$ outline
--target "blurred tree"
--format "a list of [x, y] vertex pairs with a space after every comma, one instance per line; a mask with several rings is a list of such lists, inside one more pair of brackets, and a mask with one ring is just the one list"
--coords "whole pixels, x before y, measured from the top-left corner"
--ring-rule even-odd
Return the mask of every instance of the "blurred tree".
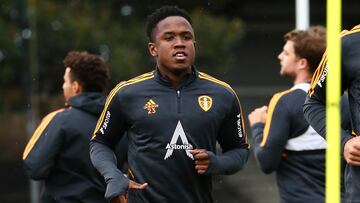
[[203, 9], [196, 9], [192, 14], [193, 22], [193, 26], [195, 30], [197, 47], [196, 63], [199, 68], [211, 74], [220, 75], [227, 72], [228, 70], [237, 66], [235, 58], [235, 47], [240, 43], [244, 35], [244, 25], [240, 19], [236, 18], [229, 20], [221, 16], [215, 16], [210, 14]]
[[[111, 70], [112, 82], [110, 89], [118, 82], [154, 69], [154, 62], [147, 49], [147, 38], [145, 32], [146, 16], [161, 5], [172, 4], [177, 4], [192, 14], [197, 43], [197, 55], [196, 64], [199, 69], [214, 74], [224, 73], [228, 69], [237, 66], [233, 56], [234, 44], [240, 43], [243, 32], [243, 25], [240, 19], [234, 18], [226, 18], [217, 14], [216, 8], [224, 8], [231, 0], [221, 1], [164, 1], [156, 0], [149, 3], [142, 1], [91, 1], [71, 0], [65, 1], [53, 0], [51, 1], [39, 1], [34, 14], [36, 22], [38, 69], [39, 95], [42, 102], [42, 111], [47, 112], [48, 98], [61, 93], [62, 77], [64, 70], [62, 61], [67, 52], [71, 50], [86, 50], [90, 52], [100, 54], [105, 59]], [[25, 23], [19, 21], [19, 10], [15, 2], [20, 2], [7, 0], [0, 5], [0, 29], [2, 38], [0, 38], [0, 92], [7, 90], [13, 92], [21, 92], [21, 87], [17, 79], [22, 77], [22, 73], [26, 73], [26, 67], [21, 66], [21, 59], [22, 55], [19, 49], [24, 38], [31, 37], [31, 29], [19, 30], [17, 25]], [[12, 105], [17, 102], [1, 101], [0, 110], [9, 109], [23, 110], [26, 105]]]
[[0, 4], [0, 73], [0, 98], [0, 112], [4, 109], [14, 108], [23, 110], [24, 106], [25, 95], [21, 88], [26, 81], [26, 73], [27, 67], [23, 64], [26, 64], [25, 53], [25, 47], [30, 36], [25, 14], [26, 12], [26, 5], [24, 1], [2, 1]]

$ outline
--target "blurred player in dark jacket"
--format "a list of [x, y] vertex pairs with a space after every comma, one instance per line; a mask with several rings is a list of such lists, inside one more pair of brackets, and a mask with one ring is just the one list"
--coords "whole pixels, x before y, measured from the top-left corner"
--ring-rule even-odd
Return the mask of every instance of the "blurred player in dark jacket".
[[105, 189], [104, 180], [92, 165], [89, 156], [89, 142], [104, 104], [105, 100], [104, 94], [106, 89], [109, 77], [108, 69], [104, 62], [98, 55], [90, 54], [86, 52], [78, 52], [74, 51], [68, 53], [64, 60], [65, 71], [64, 75], [63, 90], [64, 96], [66, 103], [65, 107], [49, 114], [43, 119], [26, 146], [23, 156], [24, 163], [27, 174], [34, 180], [43, 180], [45, 185], [44, 193], [41, 201], [45, 203], [60, 202], [73, 202], [96, 203], [106, 202], [104, 197]]
[[272, 98], [269, 105], [256, 109], [248, 116], [252, 130], [253, 146], [255, 157], [262, 170], [266, 173], [270, 173], [276, 170], [276, 178], [280, 194], [280, 202], [285, 203], [293, 203], [308, 202], [319, 203], [324, 202], [325, 184], [325, 155], [326, 141], [308, 124], [303, 115], [302, 108], [308, 90], [310, 86], [310, 81], [313, 73], [321, 59], [326, 47], [326, 32], [325, 28], [318, 26], [314, 26], [306, 30], [293, 30], [284, 35], [285, 43], [282, 51], [278, 56], [281, 67], [280, 74], [291, 79], [294, 85], [291, 89], [275, 94]]

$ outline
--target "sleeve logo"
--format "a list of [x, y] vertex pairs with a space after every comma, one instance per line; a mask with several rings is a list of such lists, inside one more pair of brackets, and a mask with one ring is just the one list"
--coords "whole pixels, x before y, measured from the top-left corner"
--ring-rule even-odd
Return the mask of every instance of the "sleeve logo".
[[322, 84], [326, 78], [328, 71], [328, 66], [327, 63], [320, 78], [317, 84], [318, 86], [322, 88]]
[[100, 127], [100, 131], [102, 134], [106, 134], [104, 132], [104, 129], [105, 131], [107, 127], [110, 120], [110, 117], [111, 115], [109, 111], [107, 111], [105, 119], [101, 128]]
[[237, 116], [237, 125], [238, 135], [241, 139], [243, 136], [242, 131], [241, 116], [239, 113]]
[[206, 95], [201, 95], [203, 96], [199, 96], [198, 99], [199, 106], [206, 112], [211, 109], [212, 105], [212, 98]]

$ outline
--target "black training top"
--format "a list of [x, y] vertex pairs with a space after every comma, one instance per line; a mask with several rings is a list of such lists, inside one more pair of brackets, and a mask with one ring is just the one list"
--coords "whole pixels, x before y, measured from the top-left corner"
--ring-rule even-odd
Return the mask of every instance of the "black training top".
[[[354, 136], [360, 135], [360, 56], [360, 24], [349, 31], [346, 30], [341, 33], [341, 72], [342, 82], [341, 90], [343, 93], [346, 89], [348, 93], [349, 106], [351, 118], [351, 127], [344, 127], [342, 124], [341, 135], [342, 147], [350, 139]], [[310, 89], [303, 108], [305, 117], [313, 128], [321, 135], [324, 137], [326, 136], [326, 111], [325, 107], [326, 97], [326, 88], [328, 67], [328, 56], [326, 51], [312, 79]], [[346, 175], [346, 200], [352, 202], [360, 202], [360, 193], [353, 191], [357, 191], [360, 189], [360, 185], [358, 181], [353, 181], [360, 176], [360, 172], [359, 167], [347, 166]], [[348, 113], [343, 111], [343, 115]]]
[[281, 203], [312, 202], [325, 202], [325, 155], [326, 141], [308, 124], [303, 115], [302, 108], [306, 95], [306, 93], [309, 88], [309, 83], [302, 83], [294, 85], [291, 89], [275, 94], [271, 99], [268, 110], [266, 124], [257, 123], [252, 128], [253, 146], [256, 159], [262, 170], [266, 173], [276, 172], [277, 182], [279, 189]]
[[68, 107], [48, 114], [37, 128], [27, 145], [23, 155], [23, 158], [26, 171], [31, 178], [37, 180], [43, 180], [45, 184], [45, 189], [42, 202], [46, 203], [59, 202], [105, 203], [106, 199], [104, 198], [105, 188], [104, 180], [92, 165], [89, 154], [89, 142], [106, 99], [100, 94], [87, 92], [70, 98]]
[[[130, 170], [130, 178], [139, 183], [148, 182], [148, 187], [143, 190], [129, 190], [129, 203], [139, 202], [144, 203], [150, 202], [177, 203], [212, 203], [211, 187], [211, 174], [230, 174], [240, 170], [247, 160], [248, 154], [248, 147], [239, 100], [235, 93], [229, 85], [206, 74], [193, 70], [191, 74], [186, 75], [178, 89], [174, 89], [166, 77], [161, 77], [157, 70], [145, 74], [118, 85], [109, 94], [105, 107], [97, 125], [91, 144], [91, 158], [94, 165], [104, 176], [107, 183], [106, 199], [110, 199], [116, 196], [127, 192], [128, 180], [117, 169], [111, 150], [126, 131], [129, 140], [128, 159]], [[200, 175], [196, 173], [193, 155], [187, 150], [196, 149], [206, 149], [210, 157], [210, 165], [205, 175]], [[223, 151], [222, 155], [216, 155], [216, 141], [218, 141]]]

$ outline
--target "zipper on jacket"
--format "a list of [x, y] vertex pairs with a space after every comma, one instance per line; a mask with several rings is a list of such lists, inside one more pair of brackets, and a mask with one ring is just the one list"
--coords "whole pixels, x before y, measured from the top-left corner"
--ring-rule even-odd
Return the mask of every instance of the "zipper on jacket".
[[177, 90], [177, 113], [180, 113], [180, 109], [181, 111], [180, 106], [180, 90]]

